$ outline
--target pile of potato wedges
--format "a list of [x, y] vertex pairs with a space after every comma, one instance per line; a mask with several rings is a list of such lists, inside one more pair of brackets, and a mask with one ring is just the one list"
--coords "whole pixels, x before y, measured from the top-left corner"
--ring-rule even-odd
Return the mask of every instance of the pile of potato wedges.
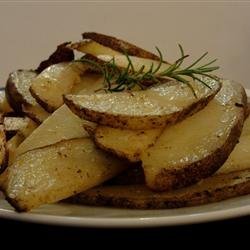
[[[69, 42], [59, 45], [53, 54], [39, 64], [37, 68], [32, 70], [22, 69], [10, 73], [5, 86], [0, 93], [0, 104], [1, 120], [0, 129], [0, 189], [4, 194], [7, 201], [19, 212], [29, 211], [42, 205], [57, 202], [62, 202], [101, 206], [113, 206], [125, 208], [148, 209], [174, 208], [215, 202], [250, 193], [250, 126], [249, 109], [245, 90], [240, 84], [230, 80], [219, 78], [201, 77], [206, 86], [197, 81], [190, 81], [189, 85], [169, 78], [160, 83], [151, 85], [141, 90], [115, 92], [109, 93], [102, 90], [104, 79], [103, 73], [75, 57], [79, 53], [85, 58], [104, 64], [112, 59], [121, 69], [127, 67], [129, 57], [136, 71], [143, 67], [145, 71], [150, 68], [159, 64], [160, 57], [137, 46], [114, 37], [92, 32], [82, 33], [82, 40], [78, 42]], [[158, 70], [166, 70], [171, 64], [165, 59]]]

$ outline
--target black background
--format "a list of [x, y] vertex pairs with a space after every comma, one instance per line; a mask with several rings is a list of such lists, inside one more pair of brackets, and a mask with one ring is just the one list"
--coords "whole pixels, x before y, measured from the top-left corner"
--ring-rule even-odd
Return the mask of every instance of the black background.
[[53, 226], [30, 223], [0, 219], [0, 234], [1, 238], [0, 242], [4, 240], [9, 243], [24, 242], [29, 243], [31, 240], [36, 242], [39, 245], [48, 240], [60, 243], [67, 242], [80, 242], [81, 244], [90, 241], [92, 246], [96, 244], [100, 244], [105, 241], [108, 241], [115, 245], [114, 241], [123, 242], [122, 246], [134, 241], [143, 242], [157, 242], [164, 241], [169, 243], [174, 242], [176, 244], [192, 241], [198, 241], [203, 243], [203, 246], [219, 240], [225, 243], [236, 241], [238, 245], [249, 238], [250, 232], [250, 216], [221, 221], [199, 224], [183, 226], [153, 228], [127, 229], [108, 229], [66, 227], [62, 226]]

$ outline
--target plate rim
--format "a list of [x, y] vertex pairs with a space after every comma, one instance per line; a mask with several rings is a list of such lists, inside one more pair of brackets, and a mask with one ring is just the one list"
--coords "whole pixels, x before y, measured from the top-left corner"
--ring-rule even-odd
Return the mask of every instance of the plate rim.
[[[196, 224], [200, 223], [213, 222], [221, 220], [230, 219], [250, 215], [250, 204], [247, 205], [216, 211], [183, 215], [167, 216], [162, 216], [156, 217], [152, 216], [148, 217], [136, 217], [132, 218], [126, 217], [121, 218], [101, 217], [87, 217], [72, 216], [54, 215], [46, 214], [24, 213], [19, 213], [12, 210], [0, 209], [0, 218], [8, 219], [18, 221], [41, 224], [61, 226], [78, 227], [101, 228], [137, 228], [173, 226]], [[82, 205], [81, 205], [82, 208], [87, 207]], [[250, 195], [246, 195], [241, 197], [250, 196]], [[125, 211], [128, 209], [120, 209]], [[164, 210], [156, 210], [160, 212]], [[227, 200], [232, 200], [236, 198], [234, 198]]]

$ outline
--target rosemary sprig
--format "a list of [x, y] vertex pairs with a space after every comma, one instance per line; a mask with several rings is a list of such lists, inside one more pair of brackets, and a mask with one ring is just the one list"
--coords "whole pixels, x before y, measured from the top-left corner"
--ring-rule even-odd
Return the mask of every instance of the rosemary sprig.
[[148, 88], [148, 83], [153, 84], [161, 82], [160, 79], [168, 77], [176, 80], [183, 83], [187, 84], [192, 90], [195, 96], [197, 96], [189, 81], [185, 77], [189, 77], [195, 81], [197, 81], [209, 88], [211, 88], [206, 82], [202, 80], [199, 76], [205, 76], [214, 79], [219, 80], [215, 76], [208, 74], [220, 68], [217, 66], [210, 66], [218, 60], [216, 59], [208, 62], [200, 66], [196, 66], [207, 56], [208, 52], [205, 53], [187, 67], [181, 68], [184, 61], [190, 55], [185, 55], [183, 48], [179, 43], [179, 46], [181, 57], [178, 59], [164, 71], [160, 71], [161, 67], [163, 63], [163, 57], [160, 49], [156, 47], [160, 59], [158, 64], [155, 68], [153, 62], [150, 67], [145, 73], [145, 65], [142, 65], [140, 69], [136, 71], [130, 57], [125, 50], [124, 55], [126, 56], [128, 63], [126, 68], [121, 68], [115, 63], [115, 59], [113, 57], [109, 62], [105, 62], [101, 65], [94, 61], [87, 59], [83, 58], [76, 60], [88, 64], [97, 69], [103, 74], [104, 78], [104, 90], [111, 92], [118, 92], [126, 90], [132, 90], [136, 85], [142, 89]]

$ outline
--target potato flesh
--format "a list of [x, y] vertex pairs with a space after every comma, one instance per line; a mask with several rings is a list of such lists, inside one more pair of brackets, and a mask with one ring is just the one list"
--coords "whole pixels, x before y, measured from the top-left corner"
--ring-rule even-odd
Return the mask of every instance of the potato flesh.
[[204, 109], [190, 117], [175, 125], [165, 129], [153, 147], [148, 149], [142, 156], [142, 161], [147, 183], [150, 186], [154, 186], [156, 176], [161, 173], [163, 169], [168, 170], [182, 169], [183, 167], [198, 161], [208, 156], [223, 145], [231, 130], [242, 114], [236, 104], [242, 105], [242, 86], [233, 84], [229, 81], [224, 81], [221, 91], [216, 96]]
[[[33, 149], [53, 144], [60, 141], [74, 138], [89, 137], [88, 133], [84, 129], [84, 125], [93, 126], [95, 125], [87, 121], [81, 119], [70, 111], [66, 105], [63, 105], [58, 109], [32, 133], [18, 148], [16, 152], [18, 155]], [[92, 93], [96, 90], [99, 89], [102, 84], [103, 78], [99, 75], [89, 74], [85, 74], [81, 79], [81, 86], [77, 86], [74, 91], [81, 93]]]
[[62, 140], [66, 140], [74, 138], [88, 137], [88, 133], [84, 130], [83, 125], [88, 122], [81, 119], [71, 112], [67, 106], [63, 105], [58, 109], [47, 119], [27, 138], [23, 141], [17, 149], [15, 154], [19, 155], [30, 150], [37, 148], [42, 147], [53, 144]]
[[120, 53], [112, 49], [102, 45], [94, 41], [90, 40], [91, 41], [80, 41], [82, 42], [74, 43], [67, 46], [69, 47], [83, 53], [90, 54], [95, 56], [102, 55], [111, 55], [109, 56], [123, 55]]
[[5, 92], [4, 90], [0, 90], [0, 112], [3, 113], [8, 113], [13, 111], [13, 110], [10, 106], [8, 102], [6, 97]]
[[50, 113], [49, 113], [46, 111], [37, 103], [35, 105], [25, 104], [27, 103], [23, 104], [22, 105], [22, 109], [23, 113], [29, 117], [36, 122], [40, 124], [41, 123], [46, 119], [49, 117]]
[[15, 131], [25, 128], [28, 124], [30, 119], [29, 118], [17, 117], [4, 117], [4, 126], [6, 131]]
[[89, 73], [86, 72], [86, 73], [82, 75], [79, 81], [73, 88], [71, 91], [72, 94], [91, 94], [96, 93], [94, 92], [103, 88], [103, 80], [104, 82], [103, 76], [99, 74]]
[[4, 127], [3, 125], [0, 125], [0, 173], [2, 169], [2, 166], [5, 162], [6, 158], [6, 138], [5, 134]]
[[86, 67], [82, 63], [78, 63], [74, 62], [75, 63], [61, 63], [53, 65], [47, 68], [42, 72], [32, 81], [31, 90], [32, 94], [38, 101], [47, 111], [52, 112], [63, 104], [62, 96], [71, 92], [72, 88], [81, 80], [80, 75], [85, 71]]
[[248, 169], [249, 169], [250, 165], [250, 117], [248, 117], [245, 122], [244, 125], [241, 136], [239, 140], [239, 143], [237, 144], [227, 160], [223, 165], [216, 173], [217, 174], [226, 174], [230, 172], [243, 170]]
[[197, 99], [194, 95], [191, 89], [186, 84], [174, 82], [176, 83], [170, 87], [168, 83], [162, 84], [143, 91], [136, 91], [132, 93], [126, 92], [102, 94], [82, 95], [67, 95], [65, 98], [66, 104], [73, 110], [80, 110], [80, 112], [75, 111], [79, 115], [88, 120], [96, 122], [100, 124], [115, 127], [134, 129], [150, 129], [164, 126], [167, 122], [175, 122], [174, 118], [174, 114], [179, 114], [183, 112], [191, 105], [193, 105], [201, 100], [213, 95], [220, 89], [220, 84], [216, 81], [211, 79], [205, 78], [206, 82], [211, 88], [211, 89], [198, 82], [194, 82], [190, 83], [197, 94]]
[[98, 126], [94, 133], [94, 139], [97, 145], [101, 148], [105, 150], [113, 153], [118, 156], [125, 158], [132, 162], [140, 161], [140, 157], [143, 151], [147, 149], [150, 145], [154, 145], [153, 144], [162, 131], [162, 129], [140, 130], [125, 130], [119, 129], [103, 126]]
[[49, 113], [44, 110], [37, 102], [33, 96], [31, 94], [29, 90], [30, 87], [33, 79], [37, 76], [37, 73], [31, 70], [17, 70], [10, 74], [7, 85], [8, 94], [10, 99], [12, 100], [15, 109], [16, 108], [19, 112], [19, 109], [29, 117], [39, 123], [43, 122], [49, 115]]
[[29, 90], [32, 80], [36, 78], [37, 74], [36, 72], [29, 70], [18, 70], [20, 71], [16, 71], [11, 74], [11, 78], [12, 78], [15, 84], [15, 87], [17, 91], [23, 98], [24, 103], [30, 104], [30, 105], [34, 106], [38, 105], [36, 101], [32, 96]]
[[[158, 67], [159, 63], [160, 62], [155, 60], [144, 58], [142, 58], [134, 56], [129, 56], [130, 59], [133, 65], [135, 71], [140, 71], [140, 70], [143, 64], [144, 66], [143, 72], [148, 72], [152, 66], [153, 64], [153, 70], [154, 70]], [[128, 60], [126, 56], [124, 55], [114, 55], [114, 56], [107, 54], [101, 54], [96, 57], [101, 60], [107, 62], [111, 61], [112, 59], [115, 61], [116, 65], [122, 68], [127, 68], [128, 64]], [[156, 74], [158, 74], [168, 69], [171, 65], [167, 63], [163, 62], [160, 67]]]
[[91, 140], [87, 138], [75, 139], [60, 142], [54, 145], [30, 151], [18, 157], [15, 161], [4, 173], [6, 178], [2, 186], [6, 195], [12, 204], [19, 210], [26, 211], [43, 204], [55, 202], [68, 197], [97, 185], [121, 172], [126, 167], [125, 163], [106, 154], [96, 148]]

